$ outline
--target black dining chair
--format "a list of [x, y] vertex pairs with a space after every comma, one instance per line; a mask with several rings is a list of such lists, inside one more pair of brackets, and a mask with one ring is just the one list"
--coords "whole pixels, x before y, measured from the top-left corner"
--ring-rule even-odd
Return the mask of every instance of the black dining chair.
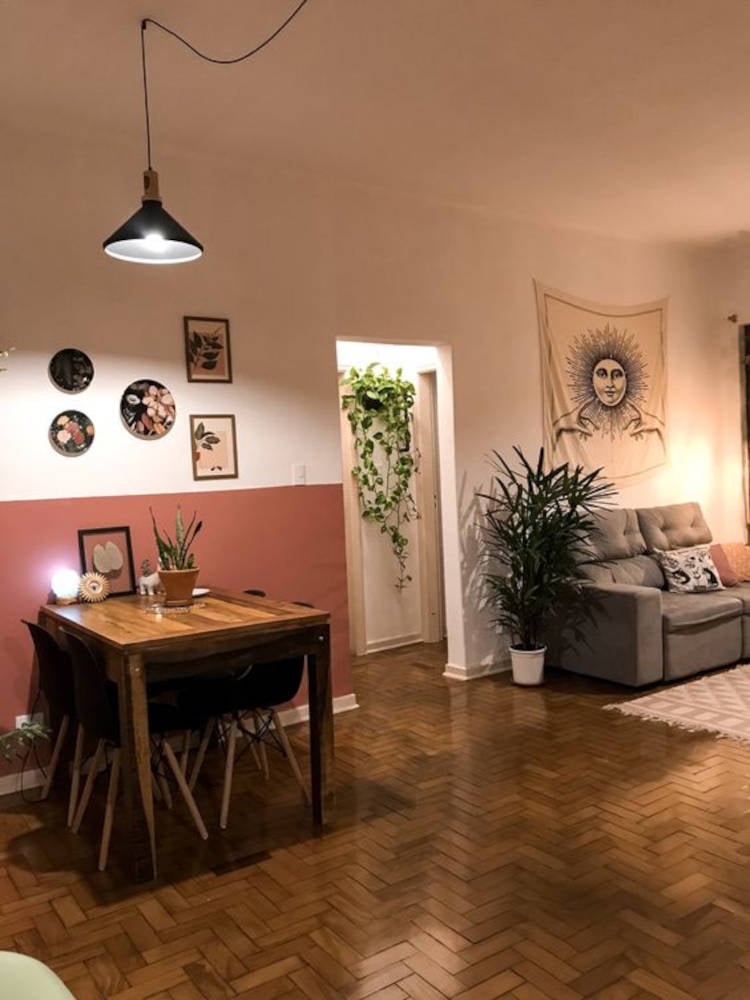
[[[227, 828], [229, 807], [238, 739], [243, 738], [252, 751], [267, 780], [269, 775], [266, 747], [271, 746], [285, 756], [308, 804], [310, 800], [309, 791], [277, 709], [292, 700], [297, 694], [301, 685], [305, 662], [304, 656], [265, 663], [250, 663], [231, 678], [222, 677], [201, 679], [186, 693], [189, 707], [195, 710], [200, 706], [209, 715], [190, 775], [189, 788], [194, 789], [213, 731], [218, 728], [226, 754], [220, 813], [220, 828]], [[293, 602], [302, 606], [313, 607], [307, 602]], [[256, 746], [260, 754], [258, 761]]]
[[40, 797], [43, 801], [48, 797], [54, 780], [68, 733], [73, 726], [77, 727], [67, 814], [67, 826], [72, 825], [76, 807], [80, 781], [83, 734], [77, 719], [74, 694], [73, 672], [70, 657], [50, 632], [35, 623], [21, 619], [29, 631], [34, 646], [39, 674], [39, 685], [48, 705], [50, 722], [57, 723], [57, 734]]
[[[119, 780], [121, 748], [117, 686], [106, 678], [102, 667], [91, 648], [77, 636], [69, 632], [65, 635], [72, 662], [76, 711], [80, 724], [87, 735], [96, 739], [96, 747], [72, 825], [73, 832], [77, 833], [87, 810], [98, 771], [105, 761], [107, 751], [111, 751], [111, 768], [107, 794], [98, 863], [99, 871], [106, 868]], [[192, 716], [172, 704], [148, 701], [149, 730], [156, 759], [155, 765], [163, 796], [169, 805], [171, 801], [166, 780], [160, 770], [162, 759], [167, 762], [201, 838], [206, 840], [209, 834], [167, 737], [168, 733], [198, 729], [206, 716], [198, 712]]]

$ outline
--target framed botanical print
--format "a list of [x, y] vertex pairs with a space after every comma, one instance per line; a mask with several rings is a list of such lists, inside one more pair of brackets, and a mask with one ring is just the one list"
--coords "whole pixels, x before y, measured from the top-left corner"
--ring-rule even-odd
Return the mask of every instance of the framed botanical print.
[[232, 383], [229, 323], [228, 319], [223, 319], [200, 317], [184, 317], [184, 326], [187, 378], [188, 382], [215, 382]]
[[193, 475], [194, 480], [238, 478], [236, 435], [234, 415], [190, 415], [191, 450]]
[[78, 539], [81, 573], [96, 572], [104, 576], [110, 583], [110, 592], [112, 596], [136, 593], [136, 582], [130, 532], [129, 526], [118, 526], [90, 529], [82, 529], [78, 531]]

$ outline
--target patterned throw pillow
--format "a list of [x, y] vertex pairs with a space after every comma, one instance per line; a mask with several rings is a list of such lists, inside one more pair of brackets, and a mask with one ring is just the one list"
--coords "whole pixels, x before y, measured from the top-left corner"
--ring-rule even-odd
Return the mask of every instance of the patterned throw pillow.
[[724, 589], [717, 569], [709, 553], [709, 544], [665, 551], [656, 549], [653, 553], [665, 576], [668, 590], [673, 592], [690, 593], [703, 592]]

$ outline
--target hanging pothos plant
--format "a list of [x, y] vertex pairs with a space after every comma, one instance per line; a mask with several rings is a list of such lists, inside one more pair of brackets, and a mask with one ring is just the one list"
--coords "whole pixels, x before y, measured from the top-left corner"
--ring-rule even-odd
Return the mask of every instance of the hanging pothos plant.
[[403, 378], [400, 367], [392, 375], [384, 365], [373, 362], [363, 370], [352, 367], [341, 382], [349, 391], [342, 396], [342, 405], [352, 429], [358, 462], [351, 471], [357, 483], [362, 517], [378, 524], [381, 533], [389, 536], [392, 549], [398, 563], [397, 589], [401, 590], [413, 579], [406, 571], [408, 540], [402, 529], [405, 523], [419, 516], [411, 491], [412, 478], [417, 469], [418, 455], [412, 447], [412, 413], [415, 397], [415, 386]]

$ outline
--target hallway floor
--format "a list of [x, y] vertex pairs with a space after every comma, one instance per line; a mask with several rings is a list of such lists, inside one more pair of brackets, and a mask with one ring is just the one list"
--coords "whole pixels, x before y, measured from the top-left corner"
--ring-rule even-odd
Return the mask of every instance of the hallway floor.
[[[218, 831], [221, 762], [215, 754], [196, 795], [212, 836], [201, 843], [180, 803], [171, 814], [157, 807], [162, 879], [145, 887], [129, 887], [122, 864], [127, 852], [115, 824], [110, 872], [94, 871], [104, 782], [77, 838], [64, 828], [65, 789], [60, 787], [47, 803], [8, 802], [0, 814], [0, 947], [35, 955], [57, 970], [78, 999], [160, 1000], [376, 998], [380, 1000], [544, 1000], [655, 998], [662, 1000], [747, 1000], [750, 996], [750, 747], [600, 710], [604, 704], [636, 693], [553, 671], [542, 689], [516, 689], [505, 674], [464, 684], [442, 679], [443, 647], [418, 645], [365, 657], [354, 663], [358, 710], [336, 717], [337, 824], [322, 837], [312, 836], [307, 812], [283, 759], [271, 759], [271, 782], [265, 783], [248, 755], [238, 766], [227, 832]], [[291, 732], [299, 757], [305, 764], [305, 731]]]

